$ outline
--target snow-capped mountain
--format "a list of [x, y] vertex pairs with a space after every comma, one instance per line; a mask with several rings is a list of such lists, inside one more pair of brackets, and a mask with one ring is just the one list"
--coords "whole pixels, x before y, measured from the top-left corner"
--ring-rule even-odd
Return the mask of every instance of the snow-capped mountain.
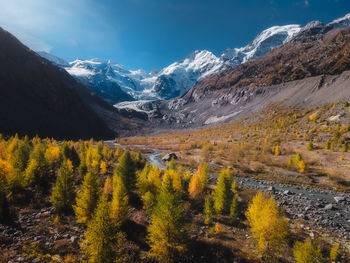
[[327, 25], [332, 27], [334, 28], [338, 28], [343, 27], [350, 26], [350, 14], [349, 14], [345, 15], [345, 16], [334, 20], [328, 24]]
[[275, 26], [265, 30], [258, 35], [254, 40], [245, 47], [232, 49], [230, 48], [225, 51], [219, 58], [212, 53], [206, 50], [200, 51], [196, 51], [190, 55], [185, 60], [178, 62], [176, 62], [165, 68], [160, 72], [154, 85], [154, 91], [158, 93], [162, 98], [169, 99], [183, 94], [194, 86], [197, 81], [212, 74], [220, 71], [228, 67], [240, 64], [256, 58], [262, 57], [271, 50], [291, 40], [301, 29], [300, 25], [289, 25], [285, 26]]
[[267, 53], [278, 46], [279, 46], [290, 41], [294, 36], [298, 34], [301, 29], [301, 25], [288, 25], [284, 26], [274, 26], [261, 32], [254, 40], [245, 47], [232, 49], [228, 48], [220, 57], [227, 65], [232, 66], [247, 62], [247, 61], [261, 57], [262, 57]]
[[[93, 90], [99, 93], [104, 93], [106, 97], [113, 92], [113, 89], [119, 89], [112, 100], [115, 103], [121, 101], [137, 99], [155, 99], [159, 97], [154, 96], [150, 89], [152, 89], [154, 81], [152, 78], [154, 73], [147, 73], [142, 70], [128, 70], [123, 66], [116, 62], [109, 60], [96, 59], [86, 60], [78, 59], [69, 63], [69, 67], [64, 67], [68, 72], [78, 80], [89, 87], [93, 87]], [[118, 94], [124, 93], [123, 98], [118, 98]]]
[[232, 66], [238, 65], [257, 58], [265, 56], [271, 50], [290, 41], [297, 36], [310, 32], [318, 32], [326, 27], [329, 29], [347, 26], [350, 26], [350, 14], [331, 22], [325, 26], [322, 22], [318, 21], [311, 22], [304, 27], [297, 25], [274, 26], [263, 31], [251, 42], [247, 46], [239, 48], [228, 48], [218, 57], [209, 51], [205, 50], [194, 52], [181, 61], [176, 62], [166, 67], [160, 71], [152, 71], [148, 73], [142, 70], [129, 70], [118, 63], [113, 61], [100, 59], [84, 60], [79, 59], [72, 62], [68, 63], [50, 54], [41, 52], [40, 55], [50, 60], [54, 63], [64, 68], [74, 77], [79, 81], [85, 84], [112, 104], [120, 101], [139, 100], [170, 99], [183, 94], [193, 87], [198, 81], [213, 74]]
[[174, 63], [160, 71], [154, 84], [154, 91], [158, 94], [163, 98], [168, 99], [181, 95], [190, 89], [199, 79], [219, 71], [223, 68], [223, 62], [217, 57], [212, 53], [206, 50], [196, 51], [191, 54], [181, 61]]

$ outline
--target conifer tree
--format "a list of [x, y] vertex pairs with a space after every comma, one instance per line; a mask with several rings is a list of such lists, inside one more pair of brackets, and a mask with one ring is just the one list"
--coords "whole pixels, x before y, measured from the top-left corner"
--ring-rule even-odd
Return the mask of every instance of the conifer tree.
[[184, 250], [186, 237], [182, 226], [183, 220], [183, 207], [173, 188], [172, 180], [169, 174], [164, 176], [160, 193], [157, 199], [157, 203], [152, 211], [151, 218], [151, 223], [148, 229], [148, 239], [151, 249], [149, 254], [162, 262], [167, 262], [175, 260], [176, 256]]
[[53, 167], [57, 165], [59, 163], [60, 159], [60, 149], [56, 142], [53, 142], [53, 144], [49, 146], [46, 150], [45, 155], [46, 160], [48, 161], [51, 167]]
[[82, 223], [84, 224], [88, 222], [91, 218], [97, 205], [98, 200], [100, 195], [100, 183], [98, 178], [95, 174], [88, 172], [84, 178], [81, 190], [77, 195], [76, 199], [76, 203], [73, 207], [78, 223]]
[[207, 186], [208, 188], [210, 172], [208, 166], [206, 162], [203, 163], [203, 164], [199, 166], [198, 170], [200, 171], [200, 179], [202, 186], [203, 191], [206, 191]]
[[251, 203], [248, 208], [246, 215], [252, 234], [257, 243], [257, 247], [260, 253], [263, 255], [271, 256], [275, 250], [277, 250], [283, 246], [286, 242], [286, 238], [288, 234], [289, 230], [289, 225], [287, 220], [278, 207], [276, 203], [273, 198], [261, 192], [257, 192], [259, 193], [253, 198]]
[[95, 214], [93, 218], [88, 224], [87, 229], [85, 233], [85, 238], [81, 244], [82, 249], [84, 253], [88, 258], [88, 263], [113, 263], [117, 260], [121, 261], [124, 256], [123, 252], [120, 248], [125, 239], [124, 235], [116, 228], [110, 215], [110, 204], [109, 204], [106, 196], [102, 195], [98, 204]]
[[293, 252], [295, 259], [297, 263], [319, 263], [324, 262], [320, 247], [313, 245], [311, 241], [309, 240], [305, 242], [304, 243], [299, 241], [296, 242], [293, 247]]
[[75, 193], [74, 191], [73, 170], [73, 166], [70, 160], [65, 160], [61, 165], [58, 176], [56, 180], [56, 184], [52, 191], [51, 200], [58, 213], [61, 214], [66, 212], [70, 212], [72, 210], [72, 206], [74, 202]]
[[109, 176], [107, 176], [106, 180], [104, 185], [103, 192], [108, 198], [109, 199], [112, 194], [113, 189], [111, 177]]
[[144, 194], [143, 194], [141, 198], [143, 203], [143, 209], [145, 209], [147, 213], [151, 212], [152, 208], [153, 208], [156, 201], [155, 195], [150, 191], [148, 191]]
[[232, 200], [230, 207], [230, 216], [229, 214], [230, 219], [232, 222], [236, 222], [237, 221], [238, 213], [238, 194], [234, 194]]
[[41, 143], [40, 143], [35, 146], [33, 151], [30, 155], [30, 160], [28, 164], [27, 168], [25, 172], [25, 180], [28, 185], [39, 185], [43, 187], [46, 187], [48, 183], [49, 165], [49, 164], [45, 157], [46, 147]]
[[115, 222], [115, 224], [119, 226], [120, 225], [124, 222], [127, 216], [128, 210], [128, 205], [129, 199], [127, 190], [121, 177], [117, 176], [116, 175], [113, 179], [113, 193], [111, 205], [111, 217]]
[[141, 196], [147, 192], [148, 190], [149, 183], [148, 176], [150, 172], [151, 169], [148, 162], [147, 162], [142, 170], [143, 171], [138, 172], [137, 175], [137, 180], [136, 184], [139, 195]]
[[216, 213], [219, 214], [227, 213], [229, 211], [230, 203], [232, 199], [232, 193], [231, 188], [232, 182], [230, 173], [229, 169], [223, 169], [220, 173], [217, 184], [215, 189], [214, 200], [214, 208]]
[[128, 192], [132, 191], [134, 189], [136, 181], [136, 175], [135, 170], [134, 163], [131, 157], [131, 155], [129, 151], [125, 151], [121, 157], [120, 157], [118, 165], [115, 171], [115, 175], [119, 176], [122, 179], [125, 186]]
[[197, 173], [195, 173], [192, 177], [189, 184], [189, 188], [188, 189], [190, 198], [197, 200], [203, 197], [203, 191], [201, 179], [199, 174]]
[[209, 195], [208, 195], [205, 200], [204, 209], [205, 220], [204, 223], [206, 224], [210, 224], [212, 220], [213, 214], [214, 213], [213, 200], [211, 196]]
[[24, 141], [25, 140], [20, 140], [18, 143], [18, 145], [11, 155], [11, 161], [13, 168], [17, 169], [21, 172], [24, 171], [27, 166], [28, 160], [29, 160], [30, 150], [29, 144]]
[[279, 156], [281, 153], [279, 145], [278, 144], [275, 148], [275, 156]]
[[101, 160], [100, 167], [100, 174], [103, 175], [107, 172], [107, 166], [106, 162], [102, 161]]

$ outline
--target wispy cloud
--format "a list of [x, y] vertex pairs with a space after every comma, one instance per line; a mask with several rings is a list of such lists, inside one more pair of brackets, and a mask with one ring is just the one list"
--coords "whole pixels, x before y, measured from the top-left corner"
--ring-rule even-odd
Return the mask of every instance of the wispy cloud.
[[308, 0], [304, 0], [304, 4], [306, 7], [310, 6], [310, 4]]

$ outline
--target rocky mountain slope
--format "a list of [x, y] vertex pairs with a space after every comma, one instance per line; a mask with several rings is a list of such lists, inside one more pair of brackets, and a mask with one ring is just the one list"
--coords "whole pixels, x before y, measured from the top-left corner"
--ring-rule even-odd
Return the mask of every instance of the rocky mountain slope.
[[[112, 138], [117, 134], [110, 129], [119, 130], [125, 126], [134, 124], [120, 116], [117, 111], [85, 87], [77, 82], [64, 70], [54, 65], [25, 46], [8, 32], [0, 28], [0, 132], [6, 135], [17, 133], [32, 136], [38, 135], [42, 137], [69, 138]], [[108, 128], [105, 122], [108, 122]]]
[[228, 122], [256, 111], [273, 103], [283, 104], [289, 106], [304, 108], [308, 108], [334, 102], [344, 101], [350, 99], [350, 34], [350, 27], [339, 28], [317, 22], [313, 22], [306, 27], [291, 41], [275, 49], [262, 58], [229, 68], [221, 72], [212, 75], [200, 81], [189, 91], [181, 97], [167, 101], [160, 101], [137, 103], [131, 102], [124, 106], [124, 111], [127, 107], [130, 111], [137, 110], [148, 117], [150, 121], [155, 123], [161, 127], [181, 129], [199, 127], [206, 125], [213, 125]]

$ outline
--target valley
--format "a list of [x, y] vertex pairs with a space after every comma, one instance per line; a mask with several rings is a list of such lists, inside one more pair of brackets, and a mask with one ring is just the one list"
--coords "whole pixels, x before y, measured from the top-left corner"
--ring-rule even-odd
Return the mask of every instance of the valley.
[[[129, 69], [116, 61], [105, 57], [111, 53], [109, 45], [99, 48], [103, 58], [78, 58], [69, 62], [46, 51], [33, 51], [5, 29], [0, 28], [0, 262], [114, 263], [125, 262], [262, 262], [301, 263], [350, 262], [350, 13], [327, 23], [312, 21], [303, 25], [291, 24], [270, 27], [260, 31], [252, 41], [239, 48], [228, 48], [218, 55], [206, 49], [200, 49], [158, 70]], [[69, 41], [79, 51], [85, 51], [75, 42]]]

